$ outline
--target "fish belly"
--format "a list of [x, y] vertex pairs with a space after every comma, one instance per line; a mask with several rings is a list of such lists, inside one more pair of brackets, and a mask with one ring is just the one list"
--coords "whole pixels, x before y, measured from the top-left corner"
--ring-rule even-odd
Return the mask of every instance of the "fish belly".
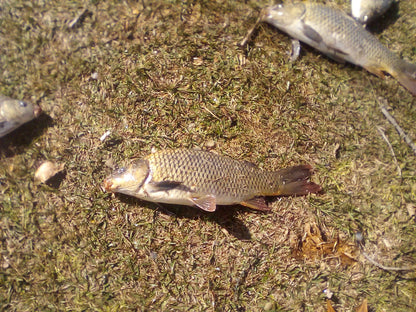
[[156, 191], [148, 185], [144, 185], [144, 187], [140, 189], [136, 196], [137, 197], [144, 200], [153, 202], [171, 204], [181, 205], [194, 206], [193, 202], [190, 200], [191, 196], [191, 192], [177, 189], [166, 190], [160, 191]]
[[[345, 39], [345, 34], [326, 32], [328, 33], [319, 32], [320, 28], [313, 25], [309, 28], [303, 21], [297, 21], [292, 28], [285, 30], [290, 36], [303, 42], [316, 49], [335, 60], [342, 63], [346, 61], [358, 65], [366, 61], [355, 56], [358, 54], [365, 55], [365, 51], [361, 51], [362, 47], [349, 44]], [[319, 30], [314, 33], [313, 30]]]

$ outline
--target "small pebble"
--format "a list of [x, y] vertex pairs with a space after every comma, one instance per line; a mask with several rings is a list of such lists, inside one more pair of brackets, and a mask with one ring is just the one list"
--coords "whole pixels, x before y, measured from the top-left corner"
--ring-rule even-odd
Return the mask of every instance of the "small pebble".
[[407, 203], [406, 206], [408, 213], [410, 217], [414, 217], [416, 214], [416, 206], [410, 203]]
[[34, 179], [42, 183], [45, 183], [54, 176], [58, 173], [62, 171], [64, 168], [64, 164], [60, 164], [60, 165], [54, 163], [50, 161], [44, 161], [36, 171], [35, 174]]
[[271, 311], [275, 309], [275, 305], [274, 302], [270, 301], [271, 302], [267, 302], [264, 307], [264, 310], [267, 311]]
[[95, 72], [91, 74], [91, 79], [96, 80], [98, 79], [98, 74], [99, 73]]
[[214, 140], [208, 140], [205, 144], [206, 147], [209, 148], [214, 148], [216, 144]]

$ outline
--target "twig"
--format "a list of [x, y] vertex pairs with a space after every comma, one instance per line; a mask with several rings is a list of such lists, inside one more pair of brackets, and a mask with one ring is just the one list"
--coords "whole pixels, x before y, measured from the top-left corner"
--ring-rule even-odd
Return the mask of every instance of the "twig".
[[377, 262], [368, 255], [364, 250], [363, 241], [364, 237], [363, 237], [362, 233], [358, 232], [355, 235], [356, 242], [358, 245], [362, 254], [369, 262], [378, 267], [386, 271], [411, 271], [416, 270], [416, 266], [410, 267], [393, 267], [385, 266]]
[[385, 266], [379, 263], [374, 260], [366, 253], [361, 248], [361, 252], [364, 257], [370, 262], [374, 265], [386, 271], [411, 271], [416, 270], [416, 267], [391, 267]]
[[392, 115], [389, 113], [385, 105], [384, 105], [380, 103], [379, 105], [382, 112], [389, 122], [394, 126], [396, 130], [399, 134], [404, 140], [411, 148], [414, 154], [416, 155], [416, 146], [411, 139], [399, 125]]
[[402, 177], [402, 172], [397, 160], [394, 150], [392, 146], [387, 137], [381, 128], [382, 127], [377, 127], [377, 129], [381, 135], [388, 145], [393, 156], [397, 169], [398, 173], [400, 177], [401, 179]]
[[242, 47], [244, 47], [247, 43], [249, 41], [258, 25], [262, 22], [263, 15], [262, 12], [261, 12], [256, 22], [253, 27], [249, 30], [244, 38], [239, 44]]
[[68, 27], [72, 29], [78, 27], [84, 20], [87, 16], [92, 15], [92, 11], [91, 13], [88, 9], [83, 9], [68, 25]]

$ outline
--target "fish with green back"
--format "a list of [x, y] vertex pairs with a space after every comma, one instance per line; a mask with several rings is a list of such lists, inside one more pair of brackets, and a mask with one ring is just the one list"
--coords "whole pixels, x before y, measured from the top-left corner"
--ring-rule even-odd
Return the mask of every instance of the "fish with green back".
[[240, 45], [246, 44], [258, 23], [267, 22], [294, 38], [303, 42], [315, 48], [335, 60], [341, 62], [347, 61], [351, 63], [362, 67], [384, 79], [384, 72], [388, 73], [395, 78], [414, 95], [416, 95], [416, 65], [402, 59], [386, 47], [373, 35], [361, 26], [362, 25], [341, 10], [323, 4], [308, 2], [289, 2], [284, 4], [279, 4], [265, 8], [261, 11], [260, 16], [256, 24], [248, 33]]
[[107, 192], [117, 192], [136, 197], [147, 201], [172, 204], [195, 206], [210, 212], [215, 211], [217, 205], [227, 205], [240, 204], [254, 209], [266, 211], [270, 210], [263, 196], [292, 195], [302, 195], [321, 192], [321, 186], [309, 181], [312, 170], [311, 165], [301, 165], [275, 171], [265, 171], [248, 162], [237, 160], [210, 152], [199, 150], [175, 149], [159, 151], [137, 160], [133, 160], [129, 165], [118, 170], [104, 180], [103, 187]]
[[39, 116], [41, 112], [40, 107], [24, 101], [13, 99], [4, 95], [0, 95], [0, 138], [11, 132], [25, 123]]

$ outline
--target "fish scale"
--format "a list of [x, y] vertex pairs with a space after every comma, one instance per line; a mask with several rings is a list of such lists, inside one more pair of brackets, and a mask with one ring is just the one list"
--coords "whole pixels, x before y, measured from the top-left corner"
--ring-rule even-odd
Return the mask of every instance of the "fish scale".
[[[147, 159], [152, 170], [153, 181], [180, 181], [194, 189], [198, 192], [205, 192], [216, 193], [220, 195], [241, 196], [245, 197], [247, 193], [253, 193], [255, 189], [264, 189], [270, 178], [268, 174], [263, 175], [263, 179], [260, 180], [254, 169], [259, 170], [250, 165], [233, 160], [233, 159], [202, 151], [195, 151], [182, 150], [174, 152], [170, 151], [162, 153], [157, 153], [150, 155]], [[247, 184], [246, 180], [252, 182]]]
[[311, 173], [311, 167], [307, 165], [296, 166], [276, 171], [265, 171], [248, 162], [235, 160], [229, 157], [201, 150], [175, 149], [177, 150], [164, 150], [149, 155], [138, 161], [134, 161], [128, 166], [116, 172], [104, 181], [104, 188], [108, 191], [122, 193], [150, 201], [168, 203], [188, 205], [195, 205], [207, 211], [214, 211], [217, 204], [222, 205], [241, 204], [256, 209], [269, 210], [262, 196], [283, 195], [300, 195], [319, 192], [321, 188], [312, 182], [307, 181]]

